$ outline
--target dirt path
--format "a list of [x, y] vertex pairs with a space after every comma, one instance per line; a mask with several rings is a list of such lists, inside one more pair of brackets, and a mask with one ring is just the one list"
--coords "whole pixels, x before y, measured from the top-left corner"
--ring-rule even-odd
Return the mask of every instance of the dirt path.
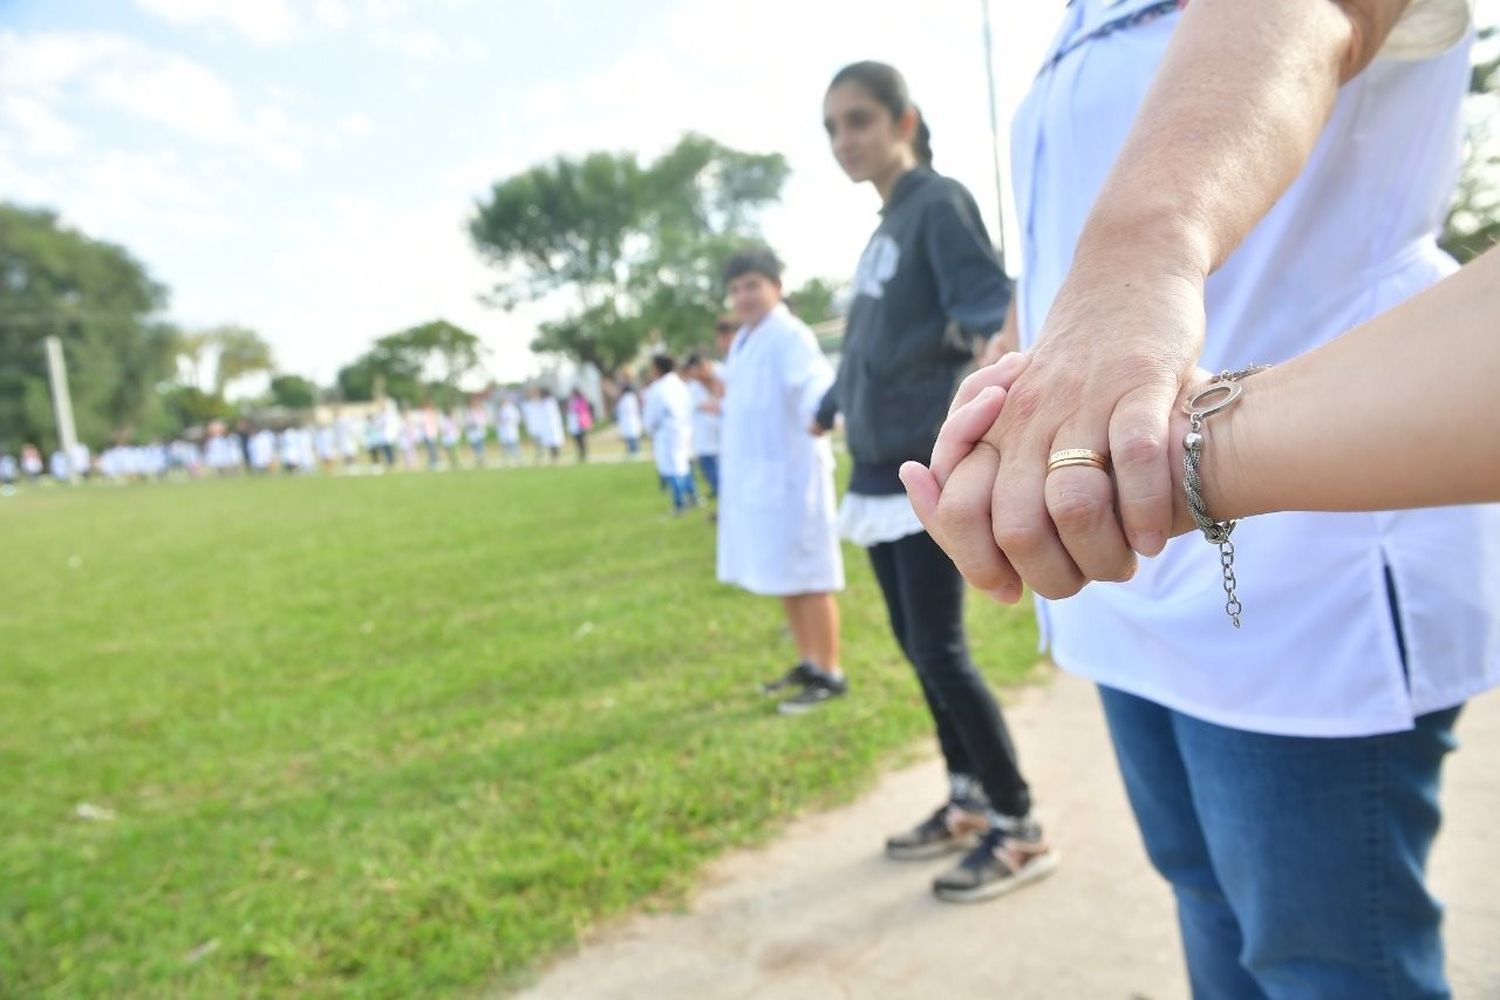
[[[1009, 711], [1043, 817], [1063, 854], [1063, 866], [1053, 878], [1004, 899], [969, 907], [938, 903], [927, 892], [928, 881], [949, 861], [897, 865], [878, 853], [884, 835], [926, 814], [944, 784], [936, 758], [889, 775], [870, 793], [847, 807], [799, 820], [769, 847], [728, 856], [710, 867], [687, 913], [637, 917], [615, 926], [549, 970], [526, 996], [537, 998], [854, 998], [1009, 997], [1174, 998], [1187, 996], [1169, 892], [1149, 868], [1128, 811], [1093, 688], [1063, 674], [1049, 687], [1029, 693]], [[1500, 695], [1492, 694], [1471, 704], [1458, 726], [1464, 749], [1451, 760], [1446, 782], [1447, 822], [1434, 858], [1436, 885], [1448, 905], [1449, 970], [1457, 997], [1500, 997]]]

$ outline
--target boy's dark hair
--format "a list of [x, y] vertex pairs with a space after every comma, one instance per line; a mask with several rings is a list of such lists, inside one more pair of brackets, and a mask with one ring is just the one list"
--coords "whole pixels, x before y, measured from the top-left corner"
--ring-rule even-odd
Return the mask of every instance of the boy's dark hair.
[[664, 354], [655, 354], [651, 360], [651, 364], [659, 374], [664, 375], [673, 372], [676, 366], [674, 359], [670, 355]]
[[877, 102], [887, 108], [893, 118], [899, 120], [909, 108], [917, 110], [918, 120], [912, 143], [913, 150], [920, 164], [932, 167], [931, 134], [925, 119], [912, 101], [905, 79], [893, 66], [876, 61], [862, 61], [848, 65], [836, 73], [829, 86], [829, 90], [841, 85], [852, 83], [861, 87]]
[[693, 369], [703, 363], [704, 359], [702, 354], [695, 352], [688, 355], [685, 360], [683, 365], [684, 369]]
[[730, 256], [724, 267], [724, 281], [726, 285], [747, 274], [759, 274], [780, 285], [783, 265], [771, 249], [764, 246], [751, 246], [740, 250]]
[[715, 333], [721, 335], [737, 333], [740, 326], [738, 320], [732, 317], [727, 316], [718, 318], [714, 325]]

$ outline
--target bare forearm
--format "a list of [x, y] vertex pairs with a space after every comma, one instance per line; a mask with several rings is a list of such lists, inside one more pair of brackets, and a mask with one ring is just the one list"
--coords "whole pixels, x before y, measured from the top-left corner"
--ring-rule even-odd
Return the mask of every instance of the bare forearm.
[[1081, 235], [1077, 260], [1084, 267], [1101, 258], [1107, 264], [1124, 254], [1133, 262], [1199, 282], [1221, 264], [1299, 173], [1331, 111], [1340, 83], [1363, 67], [1382, 43], [1407, 0], [1361, 0], [1342, 4], [1321, 0], [1196, 0], [1186, 9], [1136, 121]]
[[[1500, 310], [1500, 251], [1492, 251], [1443, 282], [1325, 346], [1248, 380], [1240, 402], [1210, 419], [1204, 473], [1212, 516], [1230, 518], [1281, 510], [1373, 510], [1500, 500], [1500, 395], [1495, 380], [1500, 374], [1500, 340], [1493, 333], [1494, 317]], [[1192, 526], [1179, 504], [1178, 530]], [[1180, 440], [1184, 421], [1174, 424], [1174, 438]]]

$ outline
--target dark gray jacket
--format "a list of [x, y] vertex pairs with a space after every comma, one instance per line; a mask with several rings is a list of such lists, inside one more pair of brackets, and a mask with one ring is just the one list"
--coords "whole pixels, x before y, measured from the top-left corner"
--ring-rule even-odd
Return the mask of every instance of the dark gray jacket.
[[957, 385], [973, 364], [976, 342], [1002, 328], [1011, 290], [972, 196], [960, 183], [921, 167], [901, 178], [883, 210], [883, 218], [861, 258], [848, 317], [837, 380], [819, 408], [818, 421], [831, 428], [837, 411], [845, 414], [848, 447], [856, 463], [850, 490], [870, 494], [896, 493], [903, 489], [894, 472], [904, 460], [927, 462]]

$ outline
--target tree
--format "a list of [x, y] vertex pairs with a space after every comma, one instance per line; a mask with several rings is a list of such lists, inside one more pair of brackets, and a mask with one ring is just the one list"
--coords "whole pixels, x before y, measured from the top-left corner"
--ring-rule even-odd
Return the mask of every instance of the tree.
[[62, 224], [55, 212], [0, 203], [0, 450], [12, 450], [28, 440], [48, 449], [58, 444], [47, 379], [43, 340], [53, 334], [62, 340], [79, 438], [95, 447], [107, 442], [116, 431], [152, 418], [160, 403], [154, 390], [172, 372], [175, 331], [153, 318], [166, 304], [167, 292], [125, 248], [89, 237]]
[[804, 283], [800, 288], [787, 295], [787, 303], [792, 312], [810, 326], [838, 318], [837, 298], [839, 293], [839, 288], [835, 283], [819, 278], [813, 278]]
[[454, 405], [462, 396], [458, 381], [478, 368], [482, 346], [478, 336], [444, 320], [440, 319], [379, 338], [366, 353], [338, 372], [337, 383], [341, 398], [348, 401], [369, 401], [376, 397], [378, 384], [383, 387], [384, 394], [408, 406], [430, 399], [442, 406]]
[[268, 373], [276, 370], [272, 349], [255, 331], [239, 326], [223, 326], [207, 332], [206, 336], [217, 351], [217, 361], [214, 379], [214, 392], [222, 397], [227, 387], [239, 379], [251, 374]]
[[164, 417], [154, 425], [143, 428], [145, 437], [173, 437], [190, 427], [201, 427], [215, 420], [225, 420], [231, 416], [232, 410], [222, 396], [208, 392], [194, 385], [174, 384], [164, 389], [159, 395]]
[[789, 169], [781, 155], [738, 152], [698, 134], [688, 134], [658, 159], [643, 167], [634, 154], [597, 152], [578, 159], [560, 158], [495, 184], [472, 218], [469, 231], [477, 249], [500, 273], [490, 301], [507, 308], [565, 291], [576, 306], [561, 319], [541, 325], [533, 350], [564, 355], [608, 372], [635, 359], [651, 329], [660, 330], [669, 347], [700, 342], [722, 304], [719, 269], [734, 247], [757, 236], [757, 212], [778, 199]]
[[[1494, 123], [1497, 110], [1496, 84], [1500, 81], [1500, 51], [1487, 58], [1479, 58], [1472, 70], [1466, 109], [1469, 121], [1464, 164], [1453, 203], [1448, 216], [1442, 246], [1463, 264], [1500, 241], [1500, 188], [1497, 184], [1500, 162]], [[1480, 42], [1492, 40], [1498, 33], [1494, 26], [1480, 31]]]
[[317, 385], [304, 377], [292, 374], [282, 374], [273, 377], [270, 382], [270, 393], [272, 404], [287, 409], [300, 410], [309, 409], [316, 405], [319, 393]]

